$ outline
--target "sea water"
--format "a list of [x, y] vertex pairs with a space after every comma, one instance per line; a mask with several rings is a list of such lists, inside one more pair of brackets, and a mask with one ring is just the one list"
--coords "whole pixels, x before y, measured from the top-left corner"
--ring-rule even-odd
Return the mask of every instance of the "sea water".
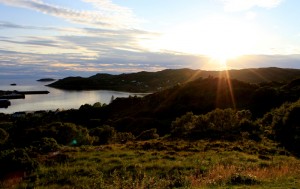
[[[44, 94], [26, 95], [25, 99], [10, 99], [11, 105], [7, 108], [0, 108], [0, 113], [13, 113], [17, 112], [24, 111], [55, 110], [78, 109], [81, 105], [85, 104], [89, 104], [93, 105], [94, 103], [99, 102], [102, 104], [109, 104], [113, 98], [135, 96], [144, 96], [147, 94], [141, 93], [133, 93], [116, 91], [104, 90], [83, 90], [79, 91], [73, 90], [64, 90], [44, 86], [52, 82], [39, 82], [33, 79], [0, 79], [0, 90], [9, 91], [17, 90], [20, 91], [49, 91], [49, 94]], [[13, 82], [17, 85], [12, 86]]]

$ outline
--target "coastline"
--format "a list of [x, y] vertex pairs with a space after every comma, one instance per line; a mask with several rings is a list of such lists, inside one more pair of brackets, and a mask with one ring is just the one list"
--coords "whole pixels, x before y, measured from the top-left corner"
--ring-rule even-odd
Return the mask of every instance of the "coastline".
[[[97, 102], [108, 104], [110, 103], [112, 96], [115, 98], [121, 97], [138, 96], [144, 96], [150, 93], [132, 93], [123, 91], [101, 90], [85, 90], [81, 91], [75, 90], [63, 90], [45, 86], [46, 82], [39, 82], [34, 79], [9, 79], [1, 80], [0, 78], [0, 91], [15, 91], [13, 90], [22, 91], [49, 91], [50, 93], [46, 95], [42, 94], [26, 95], [24, 99], [15, 99], [11, 100], [11, 105], [7, 108], [0, 108], [0, 113], [11, 114], [16, 113], [14, 112], [51, 111], [73, 109], [78, 109], [81, 105], [88, 104], [92, 105]], [[10, 83], [17, 83], [17, 86], [10, 86]]]

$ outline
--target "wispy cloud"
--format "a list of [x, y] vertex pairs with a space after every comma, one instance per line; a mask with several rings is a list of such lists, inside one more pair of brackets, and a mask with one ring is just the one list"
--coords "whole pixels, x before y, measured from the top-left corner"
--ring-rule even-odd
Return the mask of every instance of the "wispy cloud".
[[0, 30], [3, 29], [16, 29], [33, 30], [50, 31], [63, 32], [70, 33], [77, 33], [82, 32], [82, 29], [75, 28], [57, 27], [36, 26], [22, 25], [4, 21], [0, 21]]
[[284, 0], [221, 0], [224, 5], [224, 10], [227, 11], [245, 11], [250, 9], [254, 7], [269, 8], [267, 9], [276, 7], [281, 4]]
[[5, 22], [0, 22], [0, 30], [11, 29], [22, 32], [22, 30], [37, 31], [52, 31], [52, 33], [57, 33], [57, 35], [51, 36], [16, 36], [12, 37], [8, 36], [4, 37], [0, 37], [0, 41], [3, 49], [11, 49], [15, 51], [26, 53], [33, 52], [41, 54], [66, 54], [75, 53], [79, 56], [80, 55], [86, 59], [94, 59], [98, 57], [104, 58], [107, 57], [119, 57], [132, 59], [133, 58], [137, 59], [141, 57], [128, 57], [129, 52], [142, 52], [147, 51], [145, 48], [139, 45], [139, 41], [148, 38], [150, 38], [160, 34], [134, 29], [126, 29], [112, 30], [88, 27], [84, 28], [70, 28], [34, 26], [22, 25]]
[[81, 0], [85, 2], [92, 4], [96, 9], [95, 11], [91, 10], [77, 10], [56, 5], [47, 3], [41, 0], [0, 0], [0, 3], [6, 4], [6, 5], [24, 8], [31, 9], [42, 13], [61, 18], [73, 22], [86, 25], [93, 25], [102, 28], [116, 29], [121, 28], [132, 28], [137, 22], [137, 20], [132, 12], [128, 8], [119, 6], [115, 4], [108, 0]]
[[0, 62], [1, 72], [13, 75], [24, 75], [28, 76], [33, 75], [37, 77], [54, 75], [57, 77], [64, 77], [74, 75], [89, 76], [100, 72], [113, 73], [132, 72], [136, 72], [145, 70], [150, 71], [156, 71], [168, 68], [179, 68], [183, 66], [193, 68], [198, 68], [205, 63], [205, 58], [200, 58], [196, 56], [186, 55], [176, 55], [165, 53], [135, 52], [125, 52], [121, 50], [113, 52], [120, 55], [114, 57], [112, 56], [98, 57], [94, 59], [90, 59], [86, 56], [71, 53], [65, 54], [50, 54], [28, 53], [23, 53], [12, 51], [2, 50], [0, 49]]

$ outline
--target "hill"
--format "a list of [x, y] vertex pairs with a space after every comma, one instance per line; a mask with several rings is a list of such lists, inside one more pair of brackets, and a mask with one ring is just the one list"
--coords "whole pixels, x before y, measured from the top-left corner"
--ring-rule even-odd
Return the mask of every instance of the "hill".
[[243, 69], [239, 70], [219, 71], [210, 71], [186, 69], [179, 69], [175, 70], [169, 69], [156, 72], [141, 72], [116, 75], [106, 74], [97, 74], [88, 78], [78, 77], [68, 77], [57, 81], [47, 86], [63, 89], [72, 90], [90, 90], [94, 89], [105, 90], [111, 90], [135, 92], [151, 92], [160, 91], [175, 86], [175, 85], [185, 83], [200, 78], [214, 77], [225, 78], [231, 77], [230, 78], [252, 83], [271, 82], [269, 81], [281, 82], [285, 82], [293, 79], [300, 78], [300, 69], [287, 69], [271, 67], [272, 68]]
[[210, 77], [204, 78], [198, 78], [143, 97], [117, 98], [107, 105], [98, 102], [93, 105], [86, 104], [77, 109], [62, 111], [25, 114], [22, 118], [6, 114], [0, 114], [0, 188], [33, 188], [37, 187], [48, 188], [217, 188], [289, 188], [299, 188], [300, 144], [299, 116], [300, 112], [300, 78], [287, 82], [278, 82], [250, 83], [234, 79]]
[[[77, 111], [70, 110], [62, 113], [66, 122], [71, 120], [77, 124], [84, 125], [88, 127], [96, 123], [110, 125], [123, 132], [130, 132], [137, 134], [147, 129], [156, 128], [160, 134], [165, 134], [170, 132], [171, 123], [176, 117], [184, 115], [187, 112], [192, 112], [196, 114], [205, 114], [217, 108], [225, 109], [230, 108], [238, 110], [251, 110], [253, 118], [258, 118], [263, 116], [267, 112], [274, 108], [278, 107], [285, 102], [292, 102], [299, 99], [300, 89], [297, 80], [293, 80], [287, 84], [283, 84], [271, 82], [260, 84], [252, 84], [232, 79], [218, 78], [211, 77], [204, 79], [200, 78], [184, 84], [178, 85], [163, 91], [158, 92], [148, 95], [143, 98], [134, 97], [128, 98], [118, 98], [108, 105], [99, 109], [89, 105], [84, 105]], [[93, 121], [100, 120], [100, 123]]]

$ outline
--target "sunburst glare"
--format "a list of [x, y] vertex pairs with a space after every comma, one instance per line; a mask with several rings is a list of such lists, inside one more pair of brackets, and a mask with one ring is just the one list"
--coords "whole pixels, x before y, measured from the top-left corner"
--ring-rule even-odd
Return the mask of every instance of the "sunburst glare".
[[165, 32], [157, 38], [149, 40], [144, 40], [140, 41], [140, 45], [152, 51], [156, 51], [171, 50], [177, 52], [181, 52], [189, 54], [209, 56], [212, 65], [206, 65], [207, 69], [221, 70], [228, 69], [226, 64], [227, 60], [236, 58], [242, 55], [252, 53], [256, 50], [254, 47], [258, 38], [257, 34], [259, 30], [256, 26], [250, 23], [244, 23], [237, 19], [217, 17], [213, 17], [199, 21], [196, 25], [195, 23], [189, 24], [188, 23], [177, 26]]

